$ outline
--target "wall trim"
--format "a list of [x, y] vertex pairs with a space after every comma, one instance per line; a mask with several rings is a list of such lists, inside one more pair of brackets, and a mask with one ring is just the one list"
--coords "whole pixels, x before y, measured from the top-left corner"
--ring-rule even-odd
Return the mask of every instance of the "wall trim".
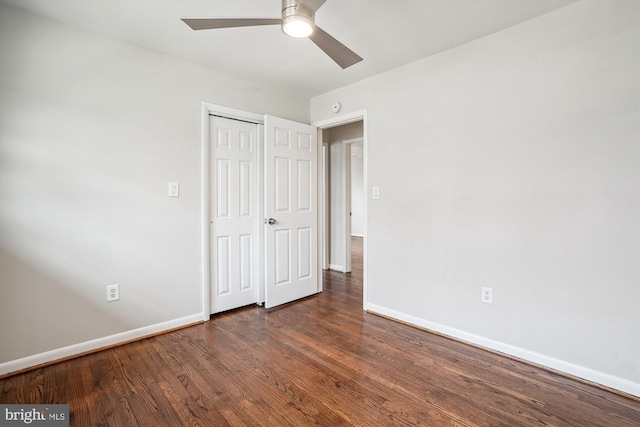
[[192, 315], [135, 329], [56, 349], [10, 361], [6, 362], [0, 363], [0, 377], [37, 367], [37, 366], [54, 363], [83, 355], [130, 342], [135, 341], [195, 324], [202, 323], [202, 313], [197, 313]]
[[343, 266], [334, 264], [329, 264], [329, 270], [331, 270], [345, 273], [345, 270]]
[[542, 354], [467, 332], [378, 305], [369, 303], [366, 310], [373, 314], [378, 314], [385, 317], [442, 334], [457, 340], [498, 352], [547, 368], [552, 369], [579, 379], [585, 380], [640, 398], [640, 384], [632, 381], [595, 370]]

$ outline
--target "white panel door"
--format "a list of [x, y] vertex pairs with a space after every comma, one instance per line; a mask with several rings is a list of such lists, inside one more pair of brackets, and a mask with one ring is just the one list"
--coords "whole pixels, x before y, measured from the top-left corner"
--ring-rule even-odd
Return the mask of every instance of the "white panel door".
[[259, 240], [258, 235], [259, 219], [257, 183], [258, 139], [258, 125], [230, 119], [210, 116], [210, 161], [210, 189], [212, 190], [210, 210], [210, 228], [211, 314], [251, 304], [257, 302]]
[[271, 116], [265, 116], [265, 214], [267, 221], [265, 235], [266, 264], [265, 305], [268, 308], [311, 295], [319, 291], [318, 256], [318, 213], [317, 128]]

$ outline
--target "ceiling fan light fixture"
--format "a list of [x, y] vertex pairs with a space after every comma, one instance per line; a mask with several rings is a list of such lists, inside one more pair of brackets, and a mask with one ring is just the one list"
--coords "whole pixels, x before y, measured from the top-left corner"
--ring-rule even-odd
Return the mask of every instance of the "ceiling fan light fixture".
[[363, 60], [359, 55], [352, 51], [321, 28], [315, 25], [315, 15], [318, 9], [324, 4], [326, 0], [282, 0], [281, 18], [183, 18], [184, 23], [194, 30], [200, 30], [271, 25], [280, 25], [284, 34], [293, 38], [307, 38], [312, 42], [343, 69], [351, 66]]
[[311, 19], [303, 15], [291, 15], [284, 18], [282, 22], [282, 29], [285, 34], [291, 37], [296, 38], [305, 38], [311, 35], [313, 31], [313, 23]]

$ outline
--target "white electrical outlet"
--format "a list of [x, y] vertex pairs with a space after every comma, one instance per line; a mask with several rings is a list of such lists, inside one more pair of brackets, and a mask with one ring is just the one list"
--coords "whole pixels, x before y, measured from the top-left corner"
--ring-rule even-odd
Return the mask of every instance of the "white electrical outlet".
[[107, 302], [109, 302], [119, 300], [119, 285], [117, 284], [112, 284], [114, 285], [109, 285], [106, 287], [107, 291]]
[[489, 304], [492, 304], [493, 296], [493, 289], [489, 287], [482, 287], [481, 290], [481, 302]]

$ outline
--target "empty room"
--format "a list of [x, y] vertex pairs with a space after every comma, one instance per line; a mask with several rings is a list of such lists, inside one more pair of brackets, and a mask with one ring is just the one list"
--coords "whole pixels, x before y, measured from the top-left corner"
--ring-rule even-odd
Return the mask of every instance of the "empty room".
[[0, 425], [220, 426], [385, 425], [468, 426], [640, 426], [640, 1], [625, 0], [0, 0]]

